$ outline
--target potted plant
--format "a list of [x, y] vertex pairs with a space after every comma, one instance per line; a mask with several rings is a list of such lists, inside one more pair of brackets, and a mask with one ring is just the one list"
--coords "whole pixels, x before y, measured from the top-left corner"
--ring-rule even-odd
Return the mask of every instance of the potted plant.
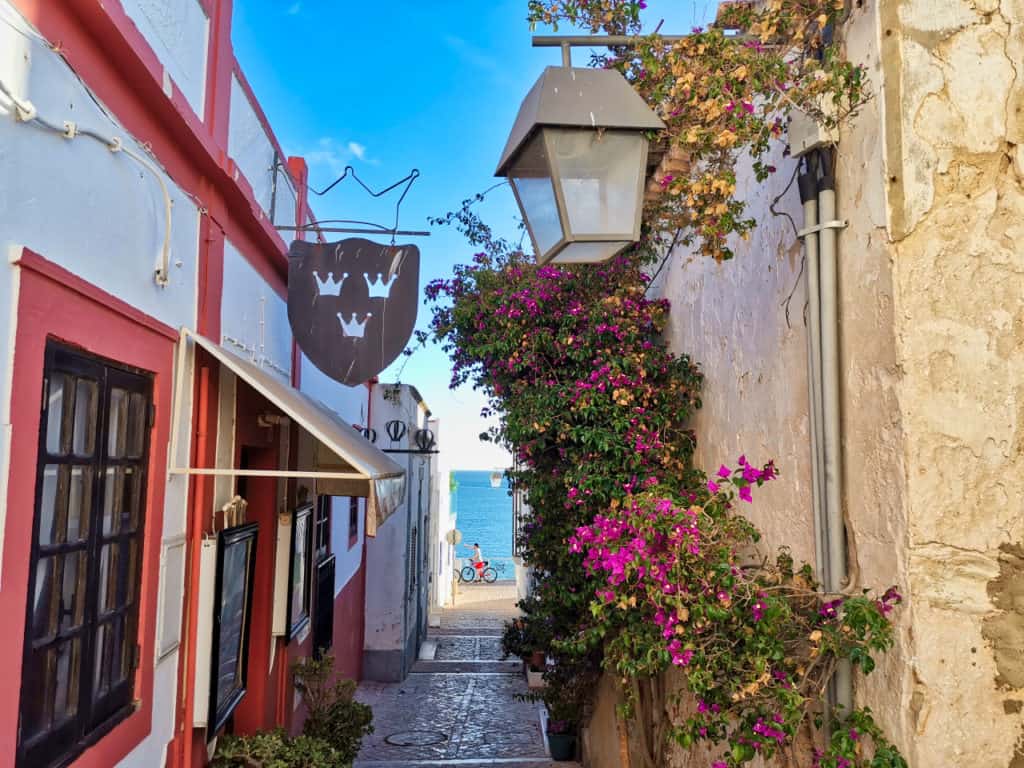
[[571, 761], [575, 757], [577, 728], [582, 710], [582, 706], [572, 687], [564, 687], [557, 685], [550, 685], [540, 695], [544, 702], [548, 713], [546, 734], [552, 759], [558, 761]]
[[547, 724], [547, 737], [551, 758], [556, 761], [572, 761], [575, 755], [576, 735], [576, 725], [569, 720], [560, 720], [549, 717]]

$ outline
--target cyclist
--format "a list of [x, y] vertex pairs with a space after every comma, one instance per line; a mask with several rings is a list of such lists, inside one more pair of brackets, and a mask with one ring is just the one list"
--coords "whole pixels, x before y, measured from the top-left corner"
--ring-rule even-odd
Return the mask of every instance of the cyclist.
[[479, 543], [474, 543], [471, 548], [473, 553], [470, 559], [472, 565], [476, 571], [478, 580], [483, 580], [483, 570], [487, 563], [484, 561]]

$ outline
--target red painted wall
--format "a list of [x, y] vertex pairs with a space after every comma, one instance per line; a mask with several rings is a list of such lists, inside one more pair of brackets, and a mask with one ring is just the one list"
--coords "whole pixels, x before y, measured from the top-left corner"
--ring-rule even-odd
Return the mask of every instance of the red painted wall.
[[154, 373], [154, 397], [156, 420], [151, 437], [141, 580], [139, 641], [145, 663], [140, 664], [134, 687], [141, 707], [76, 760], [76, 768], [108, 768], [127, 754], [150, 730], [153, 696], [153, 666], [158, 588], [160, 545], [163, 516], [176, 332], [37, 255], [25, 251], [21, 262], [11, 408], [12, 428], [10, 469], [3, 546], [3, 577], [0, 590], [0, 616], [4, 617], [4, 630], [0, 635], [0, 679], [7, 681], [7, 694], [0, 697], [0, 768], [14, 765], [19, 705], [17, 692], [21, 674], [29, 559], [32, 533], [44, 355], [47, 338], [54, 338], [79, 347], [91, 353]]
[[[364, 539], [362, 559], [359, 569], [336, 597], [334, 611], [334, 644], [333, 649], [338, 675], [359, 681], [362, 676], [362, 662], [365, 625], [366, 551]], [[346, 520], [337, 523], [348, 525]]]

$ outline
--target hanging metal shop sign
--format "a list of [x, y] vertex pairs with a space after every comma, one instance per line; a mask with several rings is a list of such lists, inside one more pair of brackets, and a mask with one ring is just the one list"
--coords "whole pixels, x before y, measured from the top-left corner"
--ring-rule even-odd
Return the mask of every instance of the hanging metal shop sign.
[[419, 249], [413, 245], [385, 245], [361, 238], [351, 238], [335, 243], [293, 242], [289, 251], [288, 314], [294, 337], [305, 354], [326, 375], [349, 386], [362, 384], [383, 371], [404, 349], [415, 327], [419, 295]]

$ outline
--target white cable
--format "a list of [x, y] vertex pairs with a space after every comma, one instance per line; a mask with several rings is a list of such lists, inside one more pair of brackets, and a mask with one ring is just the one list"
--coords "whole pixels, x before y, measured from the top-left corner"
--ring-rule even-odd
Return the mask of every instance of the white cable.
[[154, 278], [158, 286], [165, 287], [169, 284], [169, 271], [172, 223], [172, 200], [160, 170], [144, 157], [125, 147], [121, 137], [107, 137], [91, 130], [81, 129], [72, 121], [65, 121], [60, 127], [38, 115], [35, 106], [29, 101], [18, 98], [0, 80], [0, 90], [14, 105], [17, 111], [17, 119], [22, 122], [31, 122], [70, 140], [80, 136], [87, 136], [103, 144], [113, 153], [122, 153], [149, 170], [159, 184], [164, 200], [164, 209], [166, 223], [159, 264], [155, 271]]

